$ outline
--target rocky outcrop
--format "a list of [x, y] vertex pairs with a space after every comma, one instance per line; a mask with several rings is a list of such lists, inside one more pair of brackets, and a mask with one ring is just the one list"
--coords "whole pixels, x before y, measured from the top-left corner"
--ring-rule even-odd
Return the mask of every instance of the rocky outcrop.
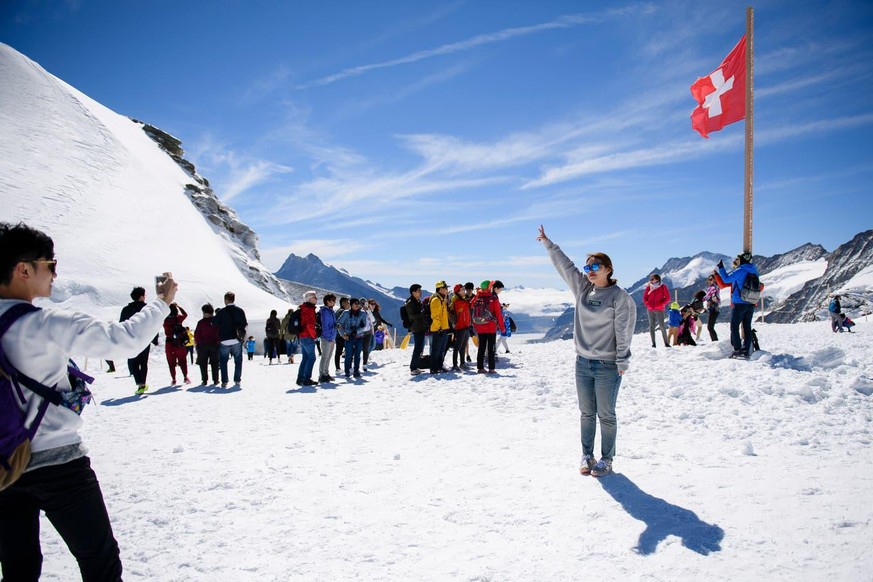
[[870, 313], [873, 302], [873, 289], [843, 289], [846, 285], [858, 272], [873, 265], [873, 230], [868, 230], [857, 235], [851, 240], [825, 256], [829, 265], [822, 277], [809, 281], [798, 291], [787, 298], [778, 309], [766, 315], [766, 322], [783, 323], [791, 323], [799, 321], [813, 321], [827, 317], [826, 309], [832, 294], [840, 292], [842, 296], [842, 307], [844, 311], [852, 313]]
[[252, 229], [242, 222], [234, 210], [219, 200], [211, 188], [207, 179], [198, 174], [193, 163], [185, 159], [181, 140], [152, 125], [133, 119], [132, 121], [140, 125], [145, 133], [192, 178], [193, 182], [186, 185], [184, 192], [194, 205], [211, 225], [214, 231], [224, 239], [238, 268], [248, 279], [261, 288], [278, 297], [294, 302], [287, 290], [277, 278], [262, 265], [257, 247], [258, 237]]

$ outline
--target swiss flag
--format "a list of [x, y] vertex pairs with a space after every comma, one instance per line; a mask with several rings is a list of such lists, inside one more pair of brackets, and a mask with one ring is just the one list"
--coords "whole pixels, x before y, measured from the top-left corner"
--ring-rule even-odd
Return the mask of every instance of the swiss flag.
[[745, 34], [716, 70], [709, 75], [698, 79], [690, 88], [692, 95], [700, 105], [691, 113], [692, 128], [698, 131], [702, 137], [708, 138], [708, 132], [720, 130], [726, 125], [745, 119], [746, 62], [746, 39]]

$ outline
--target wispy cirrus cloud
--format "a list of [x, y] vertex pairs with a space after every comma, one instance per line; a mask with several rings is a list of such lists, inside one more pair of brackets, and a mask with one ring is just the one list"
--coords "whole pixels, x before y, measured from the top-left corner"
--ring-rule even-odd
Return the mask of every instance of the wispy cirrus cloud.
[[352, 67], [341, 71], [297, 86], [299, 90], [326, 85], [348, 78], [361, 75], [373, 71], [412, 63], [431, 58], [469, 50], [485, 45], [502, 42], [551, 30], [570, 28], [653, 11], [652, 5], [641, 5], [608, 10], [589, 15], [581, 14], [565, 15], [551, 21], [529, 26], [510, 28], [492, 33], [478, 35], [463, 41], [447, 44], [431, 49], [419, 51], [406, 56], [391, 60]]
[[189, 155], [201, 171], [206, 168], [211, 176], [216, 195], [224, 202], [228, 202], [255, 187], [269, 182], [280, 175], [294, 172], [293, 168], [282, 164], [267, 160], [254, 159], [248, 156], [240, 156], [223, 142], [216, 140], [211, 134], [207, 134], [194, 144]]

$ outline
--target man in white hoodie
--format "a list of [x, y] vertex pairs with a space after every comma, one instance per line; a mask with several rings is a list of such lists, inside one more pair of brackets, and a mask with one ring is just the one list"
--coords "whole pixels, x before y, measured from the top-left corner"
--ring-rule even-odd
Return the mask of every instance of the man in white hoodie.
[[[61, 405], [45, 405], [41, 396], [23, 387], [23, 398], [16, 396], [26, 427], [38, 426], [31, 442], [31, 457], [25, 471], [17, 481], [0, 492], [0, 563], [4, 580], [36, 580], [40, 577], [42, 561], [39, 539], [39, 513], [43, 510], [77, 560], [83, 580], [121, 580], [122, 564], [100, 487], [80, 437], [81, 417], [71, 409]], [[101, 358], [133, 357], [144, 349], [161, 328], [176, 293], [177, 285], [168, 274], [168, 278], [160, 290], [161, 295], [125, 322], [103, 322], [82, 313], [62, 310], [36, 309], [18, 317], [2, 336], [2, 352], [18, 372], [60, 393], [69, 393], [72, 388], [67, 371], [68, 358], [73, 354]], [[31, 305], [35, 298], [49, 298], [57, 270], [53, 241], [46, 234], [22, 224], [0, 223], [0, 319], [11, 309], [27, 311], [16, 305]], [[40, 410], [44, 411], [41, 421], [36, 419]]]

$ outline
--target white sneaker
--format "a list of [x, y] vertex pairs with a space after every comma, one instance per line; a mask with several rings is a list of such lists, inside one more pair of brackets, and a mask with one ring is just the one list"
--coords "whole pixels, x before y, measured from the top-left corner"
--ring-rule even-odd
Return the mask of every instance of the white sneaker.
[[591, 476], [598, 477], [606, 476], [612, 472], [612, 461], [601, 458], [594, 467], [592, 467], [590, 472]]
[[595, 466], [596, 462], [592, 454], [583, 454], [583, 455], [580, 461], [580, 466], [579, 470], [581, 475], [588, 475]]

